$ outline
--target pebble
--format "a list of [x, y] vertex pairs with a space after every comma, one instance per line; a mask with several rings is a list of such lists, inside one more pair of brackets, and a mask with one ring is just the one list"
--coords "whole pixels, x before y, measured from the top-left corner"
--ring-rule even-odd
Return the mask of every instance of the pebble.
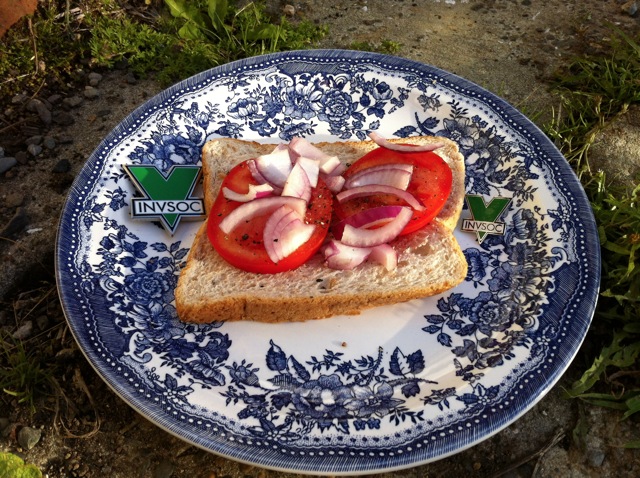
[[636, 15], [638, 11], [638, 2], [633, 0], [625, 3], [621, 6], [621, 9], [622, 13], [625, 13], [632, 17]]
[[5, 153], [4, 148], [0, 147], [0, 158], [4, 157]]
[[22, 205], [24, 201], [24, 196], [17, 192], [13, 192], [6, 195], [4, 199], [4, 206], [8, 208], [13, 208], [18, 207]]
[[12, 335], [13, 338], [17, 340], [24, 340], [30, 337], [33, 331], [33, 321], [27, 320], [24, 324], [17, 329]]
[[90, 99], [94, 99], [100, 96], [100, 90], [92, 86], [86, 86], [84, 91], [83, 94], [85, 98]]
[[71, 97], [68, 97], [62, 100], [63, 105], [73, 108], [78, 107], [84, 101], [82, 97], [77, 95], [75, 95]]
[[41, 154], [43, 150], [42, 146], [38, 144], [29, 144], [27, 148], [27, 150], [31, 155], [35, 157]]
[[15, 95], [12, 98], [11, 103], [14, 104], [19, 104], [23, 103], [27, 100], [28, 96], [28, 95], [24, 93], [20, 93]]
[[29, 158], [27, 152], [25, 151], [19, 151], [15, 153], [15, 158], [19, 164], [25, 164], [27, 163]]
[[136, 78], [134, 73], [132, 72], [128, 72], [125, 78], [125, 81], [129, 84], [133, 85], [137, 83], [137, 78]]
[[43, 143], [44, 147], [50, 150], [55, 148], [56, 144], [55, 138], [48, 136], [44, 138]]
[[38, 99], [33, 99], [29, 100], [27, 104], [27, 110], [33, 112], [37, 113], [43, 123], [50, 124], [52, 120], [52, 116], [51, 111], [44, 102]]
[[42, 331], [46, 330], [49, 325], [49, 318], [45, 315], [41, 315], [36, 318], [36, 323], [38, 330]]
[[18, 207], [15, 212], [14, 216], [10, 220], [3, 228], [0, 232], [0, 237], [9, 238], [19, 233], [26, 228], [28, 222], [28, 218], [23, 207]]
[[98, 73], [92, 72], [93, 73], [89, 73], [88, 77], [89, 83], [92, 86], [97, 86], [100, 82], [102, 79], [102, 75]]
[[50, 104], [55, 105], [59, 103], [62, 99], [62, 95], [58, 94], [54, 94], [47, 98], [47, 100]]
[[4, 156], [0, 157], [0, 174], [2, 174], [8, 171], [15, 166], [18, 162], [16, 158], [14, 157], [7, 157]]
[[65, 173], [71, 170], [71, 166], [70, 162], [66, 159], [62, 159], [53, 167], [52, 172], [55, 173]]
[[164, 458], [155, 469], [153, 474], [153, 478], [170, 478], [173, 474], [175, 466], [169, 461]]
[[54, 122], [59, 125], [63, 126], [67, 126], [71, 125], [75, 123], [75, 119], [72, 114], [68, 113], [69, 112], [62, 111], [57, 114], [54, 119]]
[[25, 140], [25, 144], [28, 145], [34, 144], [37, 145], [41, 144], [43, 140], [43, 136], [41, 135], [35, 135], [30, 137]]
[[31, 427], [25, 426], [20, 429], [17, 436], [18, 442], [21, 447], [26, 450], [32, 449], [40, 440], [42, 435], [42, 431]]
[[286, 15], [290, 16], [294, 16], [295, 14], [295, 7], [292, 5], [288, 4], [283, 7], [283, 13]]

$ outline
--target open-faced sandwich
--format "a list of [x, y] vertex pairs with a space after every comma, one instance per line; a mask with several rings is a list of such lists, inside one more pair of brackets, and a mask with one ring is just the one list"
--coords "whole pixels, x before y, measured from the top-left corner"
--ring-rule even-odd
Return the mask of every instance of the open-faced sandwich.
[[420, 136], [389, 141], [372, 132], [371, 141], [311, 143], [301, 138], [278, 145], [224, 138], [212, 140], [205, 145], [202, 156], [204, 199], [208, 218], [197, 233], [175, 292], [178, 315], [183, 321], [201, 323], [232, 320], [275, 322], [303, 321], [339, 315], [352, 315], [369, 308], [421, 298], [440, 293], [458, 285], [467, 275], [466, 260], [453, 234], [462, 208], [464, 196], [464, 161], [455, 143], [445, 138]]

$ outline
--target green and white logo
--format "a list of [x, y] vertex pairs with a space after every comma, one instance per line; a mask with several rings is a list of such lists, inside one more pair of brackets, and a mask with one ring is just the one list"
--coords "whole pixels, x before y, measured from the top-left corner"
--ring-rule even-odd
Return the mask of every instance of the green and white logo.
[[498, 197], [492, 198], [488, 204], [483, 197], [479, 195], [466, 195], [465, 198], [472, 217], [463, 220], [461, 230], [468, 232], [476, 232], [480, 245], [489, 234], [498, 235], [503, 235], [505, 231], [505, 222], [496, 221], [508, 207], [511, 201], [511, 198]]
[[165, 229], [173, 236], [182, 218], [186, 220], [192, 220], [204, 217], [204, 199], [191, 197], [200, 178], [201, 172], [201, 166], [175, 165], [165, 174], [155, 166], [145, 165], [127, 165], [123, 166], [138, 190], [145, 197], [136, 197], [131, 200], [130, 211], [132, 218], [148, 220], [159, 220]]

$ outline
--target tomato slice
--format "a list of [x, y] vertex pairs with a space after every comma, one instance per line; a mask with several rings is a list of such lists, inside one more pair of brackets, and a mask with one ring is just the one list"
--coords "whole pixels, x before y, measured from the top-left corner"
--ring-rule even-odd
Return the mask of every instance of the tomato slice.
[[[452, 186], [452, 172], [447, 163], [435, 152], [401, 152], [379, 147], [359, 159], [349, 167], [343, 176], [347, 179], [352, 175], [370, 167], [386, 164], [413, 164], [413, 173], [407, 191], [419, 200], [426, 208], [422, 211], [414, 211], [412, 218], [400, 234], [404, 235], [414, 232], [425, 226], [436, 217], [443, 207], [449, 197]], [[337, 219], [341, 220], [363, 210], [378, 206], [401, 205], [408, 205], [405, 201], [395, 196], [389, 195], [377, 195], [351, 199], [342, 203], [334, 202], [334, 212]]]
[[227, 235], [219, 227], [220, 222], [232, 211], [244, 203], [230, 200], [224, 197], [222, 190], [225, 186], [239, 193], [247, 193], [249, 184], [256, 184], [245, 161], [232, 169], [223, 181], [220, 192], [211, 209], [208, 220], [207, 231], [209, 239], [216, 251], [230, 264], [243, 270], [255, 273], [272, 274], [297, 268], [313, 256], [323, 243], [329, 228], [332, 215], [333, 195], [320, 178], [317, 187], [312, 190], [312, 195], [308, 205], [305, 221], [316, 226], [311, 238], [294, 252], [276, 264], [270, 259], [264, 247], [263, 232], [269, 214], [253, 218], [247, 223], [238, 226]]

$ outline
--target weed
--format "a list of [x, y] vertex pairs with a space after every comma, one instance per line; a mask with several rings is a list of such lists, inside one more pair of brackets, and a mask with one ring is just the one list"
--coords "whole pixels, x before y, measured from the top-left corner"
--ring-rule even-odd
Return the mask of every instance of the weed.
[[589, 150], [598, 132], [611, 118], [626, 111], [630, 105], [640, 103], [640, 47], [636, 41], [612, 26], [617, 35], [615, 47], [610, 57], [586, 58], [575, 61], [556, 85], [562, 101], [561, 111], [546, 129], [578, 173], [591, 203], [600, 236], [602, 263], [601, 292], [594, 318], [594, 326], [601, 330], [604, 345], [590, 367], [573, 385], [567, 394], [593, 404], [621, 410], [625, 419], [640, 411], [640, 277], [640, 185], [631, 191], [608, 184], [604, 173], [589, 168]]
[[49, 390], [51, 385], [53, 369], [50, 365], [44, 366], [42, 362], [43, 358], [39, 349], [28, 351], [23, 342], [18, 341], [11, 345], [9, 341], [0, 339], [0, 344], [2, 351], [0, 362], [0, 389], [6, 394], [15, 398], [19, 403], [28, 405], [31, 411], [35, 411], [35, 399]]
[[388, 39], [384, 39], [378, 44], [374, 44], [370, 42], [366, 41], [358, 42], [354, 42], [350, 45], [350, 49], [370, 52], [374, 52], [393, 55], [398, 53], [402, 47], [402, 44]]

